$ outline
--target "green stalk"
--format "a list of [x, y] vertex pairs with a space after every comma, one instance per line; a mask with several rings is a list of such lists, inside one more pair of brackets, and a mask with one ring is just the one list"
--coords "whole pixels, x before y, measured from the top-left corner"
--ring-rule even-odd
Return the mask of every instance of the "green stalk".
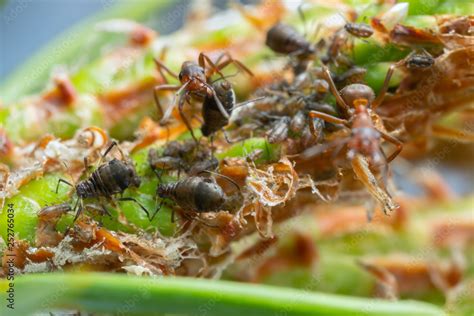
[[[21, 276], [14, 280], [16, 306], [14, 311], [8, 309], [8, 315], [27, 315], [41, 308], [45, 311], [55, 308], [79, 309], [84, 311], [108, 313], [141, 314], [169, 313], [185, 315], [206, 314], [211, 316], [217, 315], [346, 315], [361, 313], [367, 315], [444, 315], [443, 311], [432, 305], [415, 301], [401, 301], [393, 302], [332, 295], [267, 286], [186, 278], [167, 278], [147, 279], [122, 275], [82, 273], [80, 274], [59, 274], [27, 275]], [[0, 283], [5, 290], [8, 282], [4, 280]], [[6, 292], [2, 290], [2, 302], [5, 302]], [[2, 304], [4, 312], [6, 307]]]

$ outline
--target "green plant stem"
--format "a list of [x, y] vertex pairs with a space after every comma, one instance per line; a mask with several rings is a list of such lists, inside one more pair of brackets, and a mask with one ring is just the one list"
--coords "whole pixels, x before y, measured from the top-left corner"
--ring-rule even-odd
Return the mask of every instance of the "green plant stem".
[[[41, 307], [46, 311], [55, 308], [79, 309], [83, 311], [114, 313], [165, 313], [191, 315], [203, 313], [210, 315], [275, 315], [279, 314], [290, 315], [346, 315], [364, 312], [364, 315], [443, 315], [443, 311], [432, 305], [414, 301], [400, 301], [396, 302], [331, 295], [258, 285], [177, 277], [173, 278], [166, 277], [154, 279], [113, 274], [102, 274], [83, 273], [79, 274], [41, 274], [20, 276], [15, 281], [15, 298], [18, 303], [13, 314], [10, 310], [8, 315], [28, 315]], [[6, 287], [6, 281], [2, 281], [2, 288]], [[5, 298], [5, 290], [1, 294]]]

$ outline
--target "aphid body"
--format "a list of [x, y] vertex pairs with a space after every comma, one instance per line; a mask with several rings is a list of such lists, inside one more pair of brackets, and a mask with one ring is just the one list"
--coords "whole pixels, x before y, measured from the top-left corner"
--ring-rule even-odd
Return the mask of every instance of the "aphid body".
[[305, 39], [298, 31], [291, 26], [286, 24], [281, 23], [277, 23], [267, 32], [266, 41], [266, 45], [274, 51], [274, 52], [287, 55], [293, 55], [297, 56], [308, 57], [314, 54], [316, 50], [312, 46], [310, 42]]
[[157, 194], [162, 198], [169, 198], [171, 199], [184, 210], [199, 212], [209, 212], [218, 211], [225, 201], [226, 200], [226, 196], [221, 187], [211, 178], [196, 176], [192, 176], [185, 179], [172, 183], [160, 184], [157, 189]]
[[235, 93], [230, 83], [230, 82], [224, 80], [218, 81], [212, 84], [214, 90], [217, 98], [218, 98], [228, 115], [228, 117], [224, 116], [219, 109], [218, 105], [214, 96], [212, 95], [207, 95], [204, 100], [202, 110], [202, 115], [204, 122], [201, 128], [202, 136], [210, 136], [224, 127], [229, 123], [229, 118], [236, 103]]
[[78, 183], [76, 187], [76, 192], [79, 198], [83, 199], [86, 198], [110, 197], [116, 194], [120, 194], [130, 187], [139, 187], [141, 182], [141, 181], [133, 166], [115, 158], [114, 159], [102, 165], [96, 170], [92, 174], [89, 178]]
[[369, 38], [374, 32], [374, 31], [370, 25], [363, 23], [347, 23], [344, 25], [344, 29], [350, 34], [356, 37], [361, 38]]

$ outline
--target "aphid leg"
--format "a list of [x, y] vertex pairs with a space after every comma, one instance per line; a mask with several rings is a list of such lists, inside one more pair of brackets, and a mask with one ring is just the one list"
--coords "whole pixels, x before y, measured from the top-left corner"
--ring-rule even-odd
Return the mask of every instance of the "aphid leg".
[[70, 186], [74, 188], [74, 185], [67, 181], [63, 179], [59, 179], [56, 187], [55, 193], [57, 194], [58, 192], [60, 183], [63, 183]]
[[75, 218], [74, 216], [73, 223], [74, 223], [82, 213], [84, 208], [83, 200], [79, 198], [78, 199], [75, 205], [73, 210], [76, 211]]
[[237, 188], [240, 193], [241, 191], [240, 186], [232, 179], [229, 177], [213, 171], [207, 170], [203, 170], [199, 172], [198, 171], [198, 175], [204, 173], [212, 174], [213, 175], [218, 176], [230, 182], [231, 183]]
[[[253, 72], [241, 62], [235, 59], [233, 59], [229, 52], [223, 52], [217, 59], [215, 63], [218, 70], [219, 69], [220, 70], [226, 67], [231, 63], [235, 64], [236, 67], [245, 72], [251, 76], [254, 76]], [[225, 57], [228, 59], [222, 62], [220, 61]]]
[[88, 158], [86, 155], [84, 158], [84, 170], [87, 176], [89, 176], [90, 172], [89, 167], [90, 169], [90, 166], [88, 162]]
[[152, 220], [152, 218], [150, 219], [150, 215], [147, 209], [138, 201], [135, 198], [131, 197], [121, 197], [116, 200], [121, 201], [126, 201], [133, 202], [139, 206], [146, 214], [150, 221]]
[[214, 135], [213, 133], [210, 137], [211, 151], [211, 156], [214, 156]]
[[382, 138], [387, 141], [395, 145], [397, 148], [387, 159], [387, 163], [389, 163], [398, 156], [398, 154], [402, 151], [403, 145], [403, 144], [401, 141], [394, 137], [390, 135], [385, 132], [379, 130], [380, 133]]
[[102, 155], [99, 160], [97, 164], [99, 166], [101, 165], [103, 160], [110, 152], [114, 147], [117, 147], [117, 149], [120, 153], [123, 160], [127, 159], [125, 155], [116, 141], [112, 141], [108, 148], [106, 150]]
[[185, 99], [184, 97], [180, 97], [179, 101], [178, 106], [179, 113], [182, 119], [184, 124], [185, 124], [196, 144], [199, 144], [199, 142], [196, 137], [193, 131], [193, 129], [190, 123], [184, 114], [183, 109], [185, 101]]
[[323, 71], [325, 78], [329, 85], [331, 91], [335, 97], [338, 104], [343, 108], [346, 113], [348, 113], [350, 108], [345, 102], [339, 92], [331, 76], [331, 74], [329, 70], [326, 66], [322, 66]]
[[166, 84], [169, 82], [163, 72], [163, 70], [176, 79], [178, 79], [178, 75], [171, 70], [166, 66], [165, 66], [163, 62], [155, 58], [154, 59], [155, 65], [156, 65], [159, 72], [161, 76]]
[[[159, 100], [158, 92], [161, 91], [175, 91], [180, 89], [180, 85], [160, 85], [154, 87], [153, 92], [154, 100], [157, 107], [158, 112], [161, 118], [160, 123], [161, 125], [165, 124], [168, 119], [169, 118], [164, 116], [167, 115], [171, 115], [172, 106], [174, 106], [174, 101], [173, 103], [170, 110], [167, 109], [166, 114], [164, 113]], [[170, 112], [169, 114], [167, 113]]]
[[[151, 217], [149, 215], [147, 211], [147, 215], [148, 217], [150, 222], [153, 221], [153, 220], [158, 212], [159, 212], [162, 207], [164, 203], [164, 199], [163, 198], [160, 202], [159, 206], [157, 208]], [[172, 214], [171, 221], [174, 222], [174, 211], [173, 209]]]
[[227, 131], [223, 130], [223, 132], [224, 138], [228, 144], [232, 144], [238, 142], [242, 140], [241, 138], [234, 140], [230, 139], [229, 135], [228, 135]]

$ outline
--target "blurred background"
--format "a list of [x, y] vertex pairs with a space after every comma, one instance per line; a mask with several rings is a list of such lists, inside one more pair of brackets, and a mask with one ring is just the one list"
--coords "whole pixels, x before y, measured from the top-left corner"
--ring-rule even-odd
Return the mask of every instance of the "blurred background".
[[[89, 16], [104, 11], [111, 6], [121, 2], [131, 1], [139, 5], [141, 0], [0, 0], [0, 14], [1, 18], [0, 39], [0, 79], [8, 75], [19, 65], [49, 41], [71, 26]], [[179, 11], [177, 18], [166, 24], [155, 21], [154, 28], [163, 33], [169, 33], [179, 28], [184, 20], [191, 0], [175, 0], [176, 4], [168, 11]], [[217, 8], [222, 8], [226, 6], [227, 0], [212, 0], [212, 4]], [[241, 0], [240, 3], [249, 3], [257, 1]]]

